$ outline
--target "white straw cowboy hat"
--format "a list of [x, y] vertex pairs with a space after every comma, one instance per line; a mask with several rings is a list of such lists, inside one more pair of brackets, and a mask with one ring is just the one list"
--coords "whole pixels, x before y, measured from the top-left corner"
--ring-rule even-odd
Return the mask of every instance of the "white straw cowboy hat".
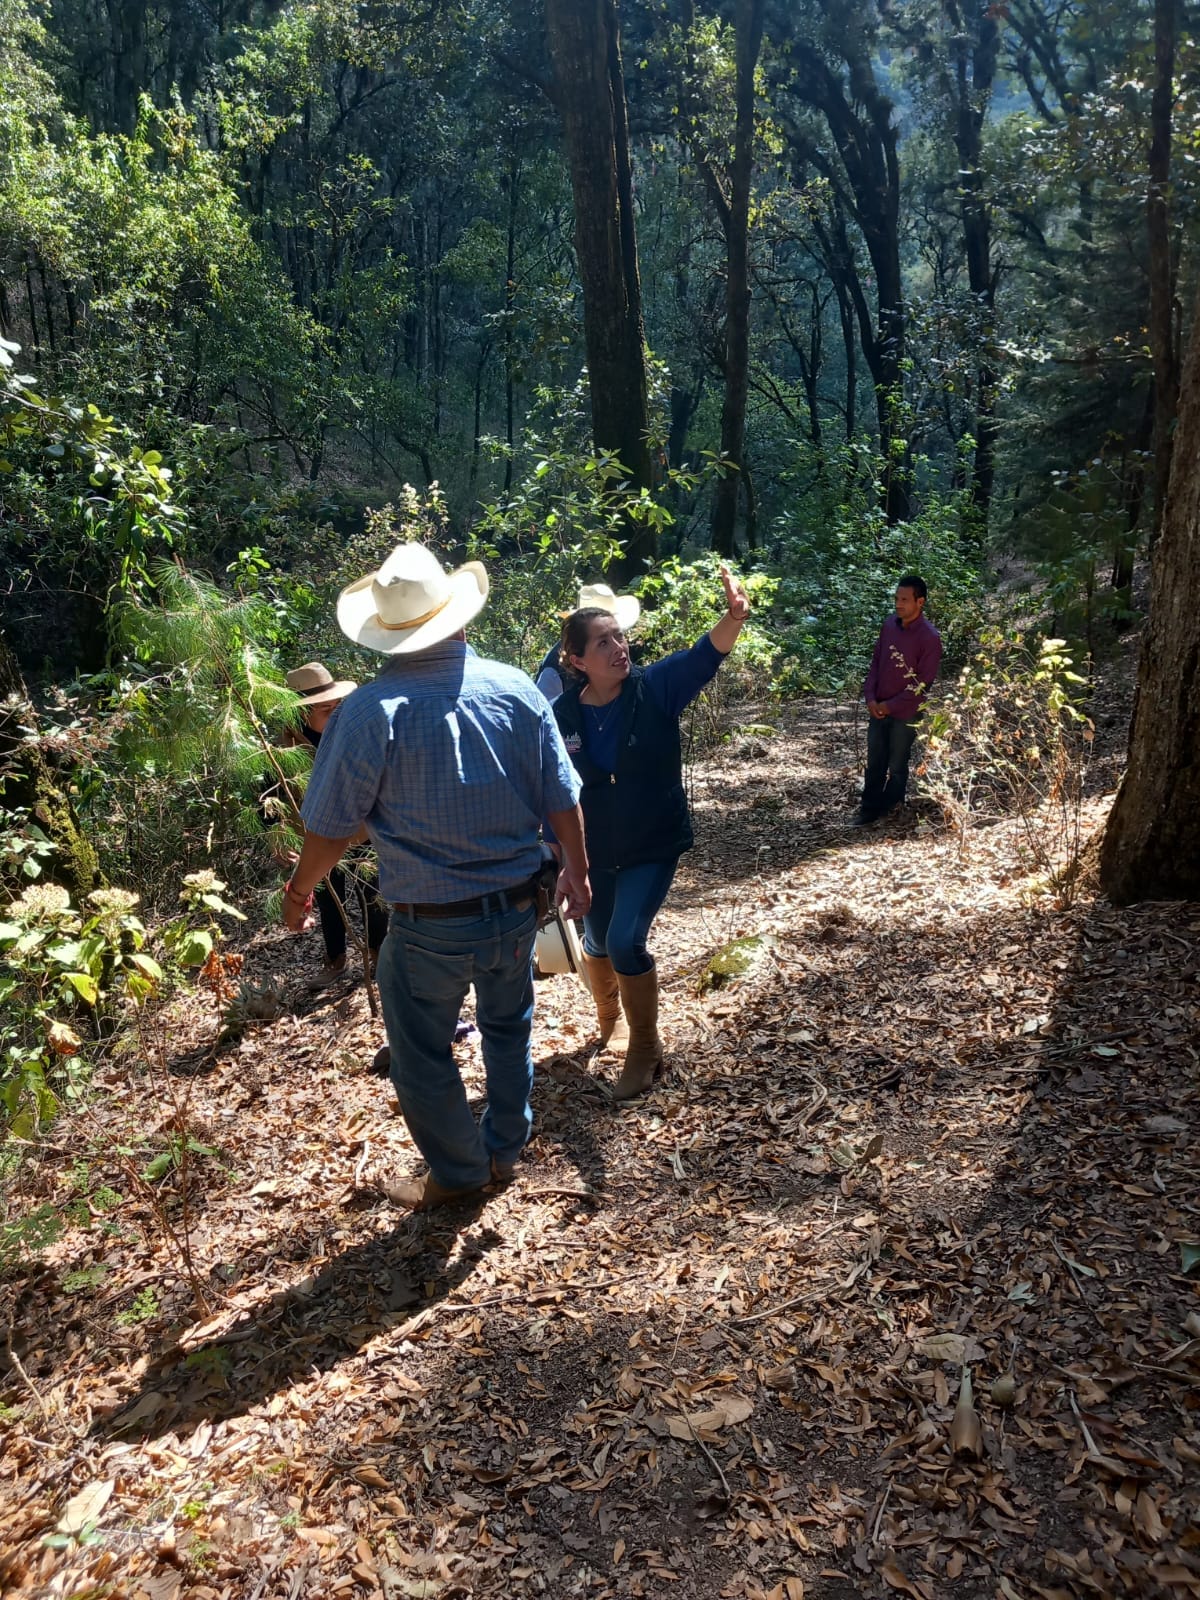
[[285, 673], [285, 680], [288, 687], [298, 694], [307, 707], [341, 701], [351, 694], [357, 686], [355, 682], [348, 680], [335, 680], [322, 662], [312, 661]]
[[343, 589], [337, 603], [337, 620], [343, 632], [356, 643], [385, 655], [418, 652], [453, 636], [484, 607], [490, 584], [483, 565], [470, 561], [448, 575], [435, 555], [421, 544], [397, 545], [377, 572]]
[[574, 923], [562, 915], [557, 906], [551, 915], [535, 933], [535, 964], [544, 976], [572, 973], [590, 993], [590, 982], [580, 939]]
[[622, 631], [632, 628], [640, 616], [640, 601], [632, 595], [617, 595], [607, 584], [587, 584], [580, 587], [577, 610], [592, 608], [601, 609], [611, 614]]

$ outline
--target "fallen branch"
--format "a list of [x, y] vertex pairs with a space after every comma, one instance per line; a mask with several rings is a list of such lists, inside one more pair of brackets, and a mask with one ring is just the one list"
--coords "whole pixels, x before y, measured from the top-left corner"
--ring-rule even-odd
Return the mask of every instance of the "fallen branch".
[[732, 1499], [732, 1493], [727, 1479], [719, 1462], [711, 1451], [700, 1438], [696, 1431], [686, 1408], [681, 1407], [681, 1411], [693, 1441], [698, 1446], [713, 1468], [720, 1480], [727, 1505]]
[[788, 1300], [775, 1307], [745, 1316], [733, 1319], [733, 1325], [742, 1326], [779, 1315], [795, 1307], [821, 1297], [829, 1291], [823, 1288], [812, 1290]]
[[16, 1353], [14, 1346], [14, 1309], [10, 1308], [7, 1321], [6, 1340], [6, 1352], [12, 1366], [32, 1396], [45, 1423], [53, 1425], [51, 1415], [39, 1391]]
[[1099, 1315], [1093, 1306], [1083, 1287], [1082, 1283], [1074, 1265], [1061, 1249], [1056, 1239], [1052, 1235], [1051, 1242], [1056, 1253], [1068, 1271], [1081, 1300], [1102, 1332], [1107, 1332]]

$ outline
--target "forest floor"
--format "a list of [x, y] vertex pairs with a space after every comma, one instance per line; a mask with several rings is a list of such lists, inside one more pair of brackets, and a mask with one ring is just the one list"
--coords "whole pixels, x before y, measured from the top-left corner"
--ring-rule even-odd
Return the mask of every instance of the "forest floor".
[[[843, 1600], [901, 1594], [921, 1600], [1200, 1594], [1200, 1200], [1198, 1181], [1200, 906], [1149, 904], [1117, 912], [1087, 889], [1066, 909], [1031, 894], [1013, 820], [948, 831], [928, 800], [871, 830], [850, 830], [862, 735], [837, 707], [809, 704], [734, 737], [693, 774], [698, 838], [657, 927], [669, 1072], [645, 1099], [615, 1106], [604, 1089], [614, 1070], [590, 1061], [587, 996], [566, 976], [538, 984], [534, 1139], [512, 1185], [472, 1206], [412, 1217], [381, 1198], [370, 1178], [419, 1166], [387, 1084], [368, 1072], [381, 1033], [352, 982], [313, 998], [299, 992], [316, 947], [267, 930], [246, 942], [247, 973], [287, 984], [295, 1005], [227, 1050], [205, 1053], [197, 1010], [174, 1015], [158, 1073], [115, 1058], [90, 1109], [64, 1120], [21, 1177], [23, 1205], [88, 1201], [84, 1217], [6, 1297], [8, 1369], [0, 1378], [0, 1582], [7, 1594], [251, 1600], [267, 1597], [629, 1597]], [[137, 1170], [168, 1144], [172, 1099], [187, 1090], [191, 1250], [211, 1305], [199, 1321]], [[744, 976], [701, 993], [706, 962], [733, 938], [766, 941]], [[178, 1175], [166, 1174], [157, 1208], [179, 1227]], [[458, 1050], [471, 1094], [483, 1092], [477, 1044]], [[1109, 800], [1086, 801], [1085, 826], [1099, 826]]]

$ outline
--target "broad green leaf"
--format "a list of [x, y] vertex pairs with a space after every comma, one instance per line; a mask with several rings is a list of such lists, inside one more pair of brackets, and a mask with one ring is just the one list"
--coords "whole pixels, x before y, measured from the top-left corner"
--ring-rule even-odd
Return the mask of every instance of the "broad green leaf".
[[207, 960], [213, 950], [213, 937], [205, 930], [191, 930], [184, 935], [177, 948], [176, 956], [182, 966], [201, 966]]
[[246, 920], [244, 913], [215, 894], [206, 893], [201, 896], [201, 901], [205, 906], [214, 911], [230, 915], [240, 920]]
[[1200, 1241], [1181, 1241], [1180, 1246], [1182, 1270], [1184, 1274], [1191, 1274], [1200, 1264]]
[[65, 975], [66, 980], [87, 1004], [95, 1006], [99, 996], [99, 987], [94, 978], [89, 973], [79, 972], [70, 972]]

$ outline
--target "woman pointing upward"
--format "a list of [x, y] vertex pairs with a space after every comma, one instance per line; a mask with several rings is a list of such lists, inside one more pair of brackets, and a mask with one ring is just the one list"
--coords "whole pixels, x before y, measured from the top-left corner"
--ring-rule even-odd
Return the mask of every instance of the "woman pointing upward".
[[720, 572], [727, 609], [718, 623], [688, 650], [678, 651], [647, 667], [633, 667], [626, 638], [616, 617], [606, 610], [585, 607], [568, 615], [563, 628], [559, 660], [568, 685], [553, 710], [583, 785], [581, 798], [591, 870], [592, 906], [585, 918], [584, 951], [603, 1044], [627, 1048], [621, 1073], [613, 1092], [616, 1099], [628, 1099], [648, 1089], [662, 1068], [663, 1048], [658, 1032], [658, 973], [647, 943], [651, 925], [670, 888], [680, 855], [694, 844], [682, 773], [680, 715], [714, 676], [733, 647], [751, 608], [745, 593], [723, 564]]

